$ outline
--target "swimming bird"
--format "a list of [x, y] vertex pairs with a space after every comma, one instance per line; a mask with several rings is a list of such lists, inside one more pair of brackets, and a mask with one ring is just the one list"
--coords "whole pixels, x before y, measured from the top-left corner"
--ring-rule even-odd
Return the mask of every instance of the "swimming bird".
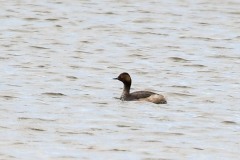
[[130, 93], [131, 84], [132, 82], [131, 78], [129, 74], [125, 72], [122, 72], [117, 78], [113, 78], [113, 79], [121, 81], [124, 85], [123, 91], [121, 96], [120, 99], [124, 101], [146, 101], [151, 102], [157, 104], [166, 104], [167, 102], [164, 96], [153, 92], [147, 91], [138, 91]]

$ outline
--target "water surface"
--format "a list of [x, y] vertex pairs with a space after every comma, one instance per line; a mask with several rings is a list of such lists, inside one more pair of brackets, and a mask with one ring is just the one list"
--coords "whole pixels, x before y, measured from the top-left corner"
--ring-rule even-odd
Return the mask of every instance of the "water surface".
[[[0, 29], [0, 63], [1, 67], [0, 94], [1, 103], [0, 108], [0, 157], [5, 160], [16, 159], [54, 159], [58, 160], [81, 159], [140, 159], [144, 160], [167, 159], [239, 159], [240, 137], [240, 99], [239, 93], [240, 87], [240, 29], [240, 2], [236, 0], [216, 1], [197, 0], [179, 1], [145, 1], [141, 0], [123, 1], [97, 1], [73, 0], [67, 1], [47, 0], [38, 2], [13, 0], [1, 2]], [[132, 90], [149, 90], [164, 94], [168, 101], [168, 105], [160, 105], [144, 102], [122, 102], [113, 97], [120, 97], [122, 86], [120, 82], [111, 80], [122, 72], [128, 72], [132, 75], [133, 83]]]

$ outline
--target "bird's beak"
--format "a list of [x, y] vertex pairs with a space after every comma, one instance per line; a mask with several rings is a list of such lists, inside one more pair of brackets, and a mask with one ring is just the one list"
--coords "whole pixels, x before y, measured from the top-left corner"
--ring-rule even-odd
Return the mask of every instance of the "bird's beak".
[[118, 78], [113, 78], [113, 80], [118, 80]]

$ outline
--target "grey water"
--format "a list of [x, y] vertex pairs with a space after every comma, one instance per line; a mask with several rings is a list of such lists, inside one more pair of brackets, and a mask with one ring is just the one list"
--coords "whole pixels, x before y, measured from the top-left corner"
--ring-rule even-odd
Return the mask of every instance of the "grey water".
[[[111, 159], [117, 160], [134, 159], [148, 160], [177, 159], [239, 159], [240, 137], [240, 44], [240, 1], [236, 0], [211, 1], [203, 0], [175, 0], [171, 1], [163, 0], [151, 0], [147, 1], [139, 0], [102, 0], [98, 1], [74, 0], [64, 1], [54, 0], [31, 1], [27, 0], [19, 1], [1, 1], [0, 28], [0, 76], [0, 159], [8, 160], [19, 159], [29, 160], [36, 159], [66, 160], [81, 159], [89, 160], [96, 159], [102, 160]], [[133, 78], [132, 91], [143, 90], [149, 90], [163, 94], [169, 100], [167, 105], [158, 105], [146, 102], [122, 102], [114, 97], [120, 97], [122, 89], [122, 83], [113, 79], [122, 72], [129, 72]]]

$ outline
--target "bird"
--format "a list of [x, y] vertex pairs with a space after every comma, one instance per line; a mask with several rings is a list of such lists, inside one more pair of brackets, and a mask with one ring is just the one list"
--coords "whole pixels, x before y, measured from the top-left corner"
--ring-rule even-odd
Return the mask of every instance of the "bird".
[[130, 93], [131, 85], [132, 81], [131, 76], [126, 72], [122, 72], [117, 78], [113, 78], [114, 80], [118, 80], [122, 82], [124, 85], [122, 93], [120, 99], [123, 101], [144, 101], [151, 102], [157, 104], [167, 104], [167, 102], [164, 96], [160, 94], [148, 91], [138, 91]]

